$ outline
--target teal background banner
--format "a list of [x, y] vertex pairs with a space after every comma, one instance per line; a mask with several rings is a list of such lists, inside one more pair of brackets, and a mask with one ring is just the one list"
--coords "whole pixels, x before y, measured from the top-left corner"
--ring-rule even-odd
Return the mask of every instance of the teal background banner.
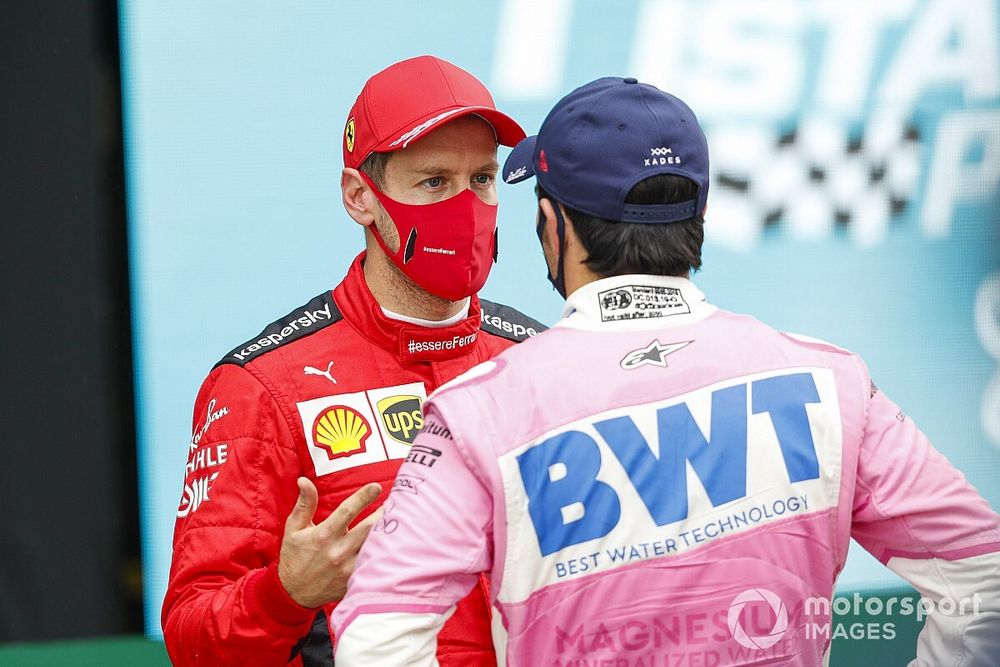
[[[719, 0], [408, 2], [227, 2], [123, 0], [120, 9], [128, 206], [147, 633], [156, 637], [191, 426], [191, 407], [201, 380], [224, 353], [272, 320], [339, 281], [363, 243], [362, 231], [345, 215], [340, 201], [341, 137], [349, 109], [367, 77], [397, 60], [429, 52], [452, 61], [482, 78], [502, 107], [533, 134], [554, 102], [574, 87], [602, 75], [634, 76], [678, 95], [696, 110], [708, 133], [713, 162], [704, 267], [694, 280], [714, 304], [752, 314], [777, 328], [828, 340], [863, 355], [878, 386], [900, 405], [997, 509], [1000, 504], [1000, 8], [995, 0], [747, 1]], [[548, 285], [534, 232], [535, 204], [531, 189], [500, 186], [501, 258], [482, 294], [552, 324], [562, 303]], [[839, 591], [889, 589], [901, 583], [869, 556], [854, 546]]]

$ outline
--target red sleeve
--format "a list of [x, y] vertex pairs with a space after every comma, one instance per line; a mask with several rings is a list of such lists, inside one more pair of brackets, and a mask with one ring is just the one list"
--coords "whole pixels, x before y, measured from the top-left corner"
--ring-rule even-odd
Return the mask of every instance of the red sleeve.
[[173, 665], [286, 665], [296, 642], [308, 632], [316, 611], [299, 606], [286, 593], [277, 576], [277, 560], [286, 517], [297, 498], [296, 478], [302, 473], [287, 415], [266, 387], [250, 372], [237, 366], [224, 365], [214, 370], [203, 384], [195, 405], [193, 433], [186, 469], [184, 487], [175, 528], [173, 557], [162, 615], [165, 643]]

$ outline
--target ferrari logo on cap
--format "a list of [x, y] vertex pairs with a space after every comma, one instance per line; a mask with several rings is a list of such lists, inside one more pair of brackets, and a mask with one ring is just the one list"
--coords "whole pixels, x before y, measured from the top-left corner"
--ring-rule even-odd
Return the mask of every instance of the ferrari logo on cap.
[[330, 460], [366, 452], [366, 441], [372, 432], [371, 428], [366, 419], [357, 411], [349, 407], [341, 405], [336, 405], [325, 409], [317, 416], [313, 426], [313, 439], [316, 446], [325, 451]]
[[353, 152], [355, 144], [355, 137], [356, 127], [354, 117], [348, 120], [345, 130], [345, 139], [348, 152]]

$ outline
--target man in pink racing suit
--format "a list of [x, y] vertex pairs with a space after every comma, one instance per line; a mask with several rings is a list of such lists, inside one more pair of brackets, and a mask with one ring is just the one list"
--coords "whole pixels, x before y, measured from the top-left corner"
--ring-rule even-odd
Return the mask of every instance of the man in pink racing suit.
[[1000, 517], [871, 379], [861, 358], [832, 344], [778, 332], [754, 319], [717, 309], [687, 278], [700, 264], [709, 176], [707, 143], [693, 112], [679, 99], [633, 79], [603, 78], [575, 90], [552, 109], [537, 135], [518, 144], [503, 169], [509, 183], [537, 177], [538, 229], [553, 284], [568, 299], [564, 316], [553, 329], [476, 367], [435, 392], [425, 405], [426, 425], [402, 465], [382, 516], [363, 548], [346, 597], [333, 614], [337, 666], [434, 665], [436, 633], [483, 571], [491, 578], [491, 596], [506, 632], [506, 664], [615, 667], [754, 664], [812, 666], [830, 661], [830, 600], [852, 538], [919, 590], [930, 613], [917, 644], [915, 665], [1000, 665]]

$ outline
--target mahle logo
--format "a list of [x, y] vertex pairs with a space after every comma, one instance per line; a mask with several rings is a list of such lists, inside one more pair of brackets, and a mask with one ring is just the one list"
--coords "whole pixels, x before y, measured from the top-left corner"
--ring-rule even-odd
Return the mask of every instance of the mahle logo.
[[327, 408], [318, 415], [313, 425], [313, 440], [316, 446], [326, 451], [330, 460], [346, 457], [366, 452], [366, 442], [372, 431], [366, 419], [358, 412], [352, 408], [341, 405], [335, 405]]
[[423, 427], [424, 421], [421, 409], [421, 398], [415, 395], [397, 395], [380, 400], [377, 405], [387, 432], [395, 441], [411, 446], [417, 434]]

